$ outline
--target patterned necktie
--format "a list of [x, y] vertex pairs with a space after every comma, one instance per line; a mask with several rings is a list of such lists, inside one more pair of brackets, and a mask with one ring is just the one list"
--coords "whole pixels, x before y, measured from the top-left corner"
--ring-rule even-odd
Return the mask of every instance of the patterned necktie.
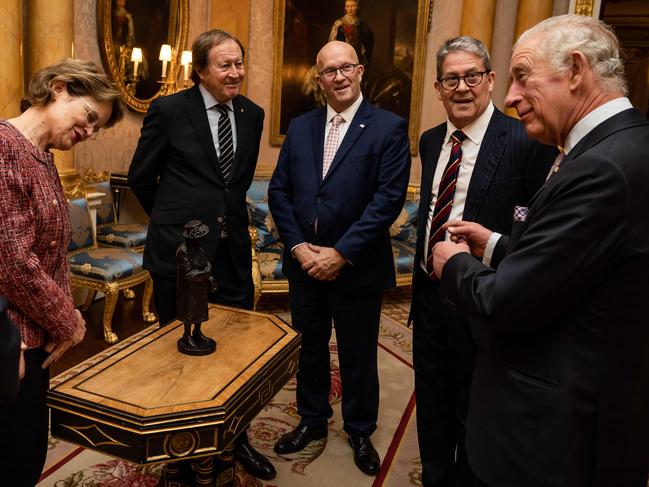
[[565, 154], [562, 150], [556, 157], [550, 169], [546, 178], [546, 181], [553, 175], [558, 172], [558, 171], [563, 160], [565, 156]]
[[345, 122], [342, 116], [337, 114], [332, 118], [331, 127], [327, 136], [324, 148], [323, 167], [323, 179], [325, 178], [336, 153], [339, 143], [338, 145], [340, 130], [340, 125]]
[[228, 113], [229, 107], [223, 104], [219, 104], [215, 106], [220, 113], [220, 116], [218, 122], [218, 139], [220, 156], [219, 159], [219, 166], [223, 177], [226, 183], [229, 183], [234, 157], [232, 129]]
[[443, 224], [448, 220], [452, 207], [459, 170], [462, 158], [462, 151], [461, 144], [467, 137], [461, 130], [456, 130], [451, 134], [452, 144], [450, 157], [439, 184], [438, 194], [434, 209], [430, 228], [428, 244], [428, 251], [426, 265], [427, 272], [431, 278], [435, 278], [433, 271], [432, 249], [435, 244], [444, 239], [445, 230], [442, 229]]

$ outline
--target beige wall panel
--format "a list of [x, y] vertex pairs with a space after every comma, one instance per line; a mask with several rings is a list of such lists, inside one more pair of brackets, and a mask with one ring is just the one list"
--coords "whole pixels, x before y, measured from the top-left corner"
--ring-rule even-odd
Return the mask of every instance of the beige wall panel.
[[494, 103], [500, 110], [504, 110], [504, 99], [507, 93], [509, 86], [509, 70], [513, 40], [518, 0], [498, 0], [495, 18], [492, 45], [490, 52], [494, 72], [496, 73], [494, 89], [492, 95], [492, 99]]
[[516, 18], [516, 25], [514, 35], [514, 43], [523, 32], [543, 20], [553, 15], [553, 0], [519, 0], [518, 10]]
[[22, 45], [22, 0], [3, 0], [0, 5], [0, 117], [9, 118], [17, 116], [20, 112], [19, 107], [23, 92], [23, 76]]
[[462, 7], [462, 13], [460, 31], [460, 35], [468, 35], [476, 38], [484, 42], [488, 49], [491, 49], [491, 45], [494, 29], [494, 22], [496, 7], [496, 0], [464, 0]]

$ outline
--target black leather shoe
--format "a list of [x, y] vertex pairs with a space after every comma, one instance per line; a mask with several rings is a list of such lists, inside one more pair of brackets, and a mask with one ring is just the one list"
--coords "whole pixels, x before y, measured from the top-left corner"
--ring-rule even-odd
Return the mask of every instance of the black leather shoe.
[[327, 437], [328, 431], [326, 427], [320, 428], [312, 427], [301, 423], [296, 429], [282, 436], [277, 442], [274, 447], [274, 451], [279, 454], [290, 454], [301, 450], [305, 448], [310, 441], [322, 439]]
[[369, 438], [353, 436], [349, 436], [348, 441], [354, 452], [354, 461], [357, 467], [364, 473], [368, 475], [375, 476], [378, 474], [380, 463], [379, 455], [373, 446]]
[[234, 450], [233, 452], [235, 460], [239, 462], [248, 473], [257, 478], [264, 480], [272, 480], [276, 475], [276, 470], [269, 460], [250, 445], [246, 436], [245, 430], [241, 435], [245, 438], [235, 440]]

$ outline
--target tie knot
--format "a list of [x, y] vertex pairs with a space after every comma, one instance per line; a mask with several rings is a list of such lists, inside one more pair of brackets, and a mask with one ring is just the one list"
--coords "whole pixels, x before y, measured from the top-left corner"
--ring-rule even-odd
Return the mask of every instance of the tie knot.
[[461, 144], [467, 137], [465, 133], [460, 130], [456, 130], [452, 133], [451, 137], [457, 142]]
[[337, 126], [344, 122], [345, 121], [343, 117], [339, 114], [336, 114], [332, 119], [331, 121], [333, 126]]
[[225, 115], [227, 116], [229, 108], [227, 105], [223, 104], [218, 104], [215, 106], [218, 111], [219, 111], [221, 115]]

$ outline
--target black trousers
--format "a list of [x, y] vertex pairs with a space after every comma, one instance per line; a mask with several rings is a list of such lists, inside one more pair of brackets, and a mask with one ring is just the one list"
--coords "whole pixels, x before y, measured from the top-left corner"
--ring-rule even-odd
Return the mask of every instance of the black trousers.
[[0, 471], [3, 479], [12, 479], [11, 485], [15, 487], [33, 487], [38, 481], [43, 469], [47, 453], [49, 416], [46, 404], [46, 395], [49, 385], [49, 369], [42, 370], [41, 365], [48, 354], [42, 349], [33, 349], [25, 352], [25, 376], [21, 381], [19, 394], [15, 400], [0, 402]]
[[420, 268], [415, 276], [417, 280], [413, 297], [413, 357], [415, 372], [415, 389], [417, 412], [417, 427], [422, 469], [422, 483], [424, 487], [453, 486], [475, 486], [475, 478], [467, 461], [465, 449], [465, 423], [467, 415], [468, 401], [477, 348], [466, 318], [456, 306], [439, 295], [439, 282], [432, 281]]
[[342, 413], [345, 431], [350, 435], [368, 437], [375, 431], [379, 405], [379, 385], [377, 367], [377, 346], [382, 296], [382, 292], [370, 294], [354, 295], [341, 290], [333, 283], [310, 280], [306, 282], [289, 281], [292, 321], [293, 327], [302, 333], [302, 342], [297, 380], [297, 404], [302, 423], [317, 427], [324, 427], [332, 413], [329, 398], [331, 383], [329, 339], [331, 335], [332, 321], [335, 329], [342, 386]]
[[[212, 273], [219, 287], [217, 292], [210, 294], [208, 298], [209, 302], [245, 309], [252, 309], [254, 305], [254, 287], [251, 274], [244, 281], [238, 277], [238, 273], [232, 258], [230, 250], [230, 242], [228, 238], [223, 238], [220, 242], [215, 258], [212, 263]], [[177, 284], [176, 279], [152, 273], [154, 292], [154, 301], [160, 324], [164, 325], [176, 318], [176, 294]]]

